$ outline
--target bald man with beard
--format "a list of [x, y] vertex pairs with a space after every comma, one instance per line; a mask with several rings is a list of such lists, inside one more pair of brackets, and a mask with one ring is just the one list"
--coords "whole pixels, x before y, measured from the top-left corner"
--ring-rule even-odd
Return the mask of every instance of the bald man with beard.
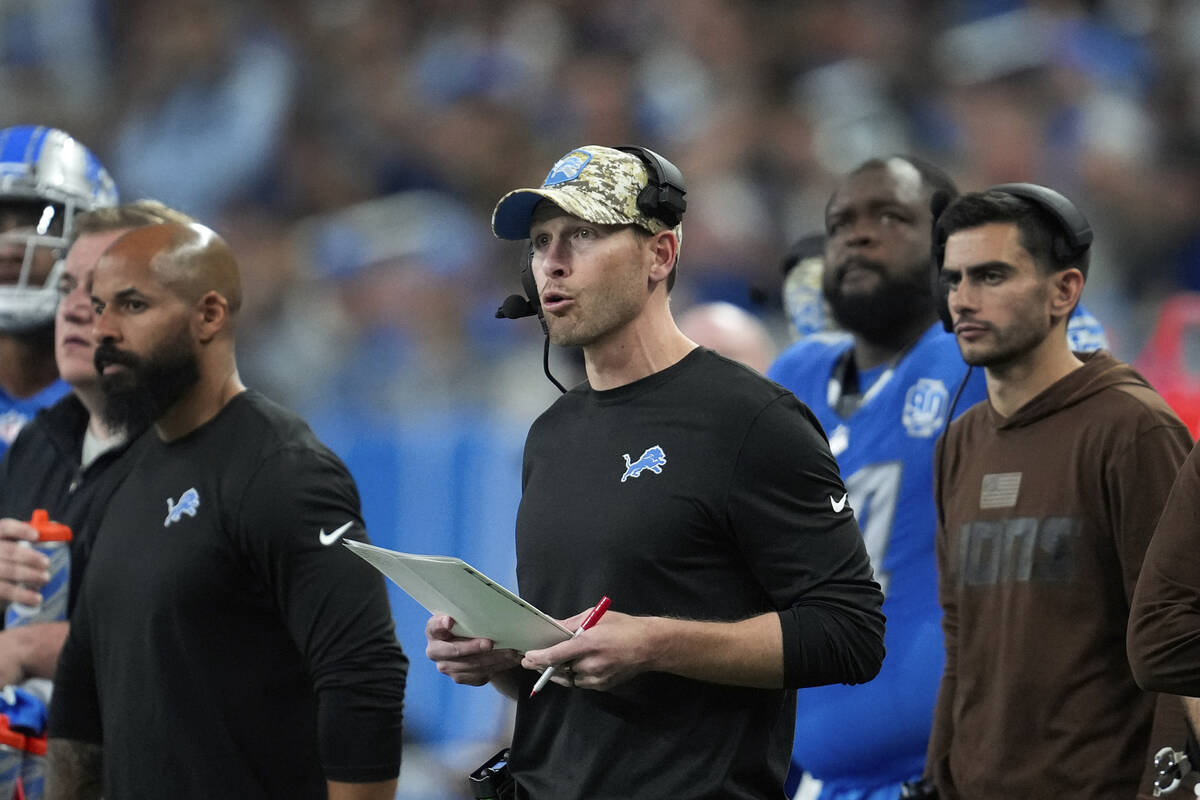
[[95, 361], [104, 395], [103, 417], [113, 430], [137, 430], [146, 423], [136, 466], [114, 495], [103, 520], [59, 666], [51, 719], [48, 798], [192, 797], [393, 798], [400, 764], [401, 710], [407, 663], [396, 638], [381, 575], [340, 545], [342, 537], [366, 541], [356, 486], [343, 464], [300, 419], [241, 383], [235, 359], [235, 328], [241, 293], [237, 262], [224, 240], [203, 225], [164, 224], [135, 229], [112, 243], [96, 264], [93, 282]]

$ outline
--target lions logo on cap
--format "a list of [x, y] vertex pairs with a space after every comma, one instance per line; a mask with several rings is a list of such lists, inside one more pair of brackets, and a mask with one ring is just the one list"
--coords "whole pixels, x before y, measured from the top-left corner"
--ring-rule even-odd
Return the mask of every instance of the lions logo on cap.
[[545, 180], [543, 186], [550, 186], [576, 179], [592, 158], [591, 154], [583, 150], [575, 150], [563, 157], [555, 163]]

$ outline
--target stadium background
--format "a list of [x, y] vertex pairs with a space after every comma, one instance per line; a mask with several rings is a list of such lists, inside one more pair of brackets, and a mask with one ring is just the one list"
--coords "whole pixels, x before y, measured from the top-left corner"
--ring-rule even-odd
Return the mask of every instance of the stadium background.
[[[1085, 302], [1105, 324], [1116, 355], [1143, 365], [1162, 389], [1200, 392], [1192, 332], [1154, 331], [1165, 320], [1199, 318], [1190, 292], [1200, 288], [1200, 4], [1186, 0], [814, 2], [707, 0], [178, 0], [0, 0], [0, 124], [43, 123], [69, 130], [101, 157], [127, 198], [154, 197], [200, 217], [227, 237], [241, 258], [247, 298], [238, 355], [245, 381], [304, 414], [356, 473], [372, 538], [398, 550], [457, 554], [512, 586], [512, 537], [524, 430], [556, 394], [542, 375], [538, 324], [493, 319], [499, 301], [515, 289], [520, 246], [490, 238], [490, 209], [505, 190], [536, 184], [558, 156], [581, 143], [646, 144], [671, 158], [687, 175], [690, 204], [675, 308], [719, 298], [760, 314], [782, 347], [791, 337], [779, 308], [779, 262], [790, 241], [821, 226], [822, 210], [837, 175], [866, 157], [896, 152], [916, 153], [946, 167], [967, 191], [1009, 180], [1033, 180], [1057, 187], [1080, 202], [1098, 234]], [[505, 740], [509, 709], [490, 692], [451, 685], [423, 657], [425, 613], [406, 597], [392, 594], [400, 636], [411, 659], [403, 799], [461, 796], [464, 775]], [[553, 368], [564, 382], [579, 378], [578, 361], [556, 351]], [[1182, 346], [1180, 361], [1154, 362], [1172, 343]]]

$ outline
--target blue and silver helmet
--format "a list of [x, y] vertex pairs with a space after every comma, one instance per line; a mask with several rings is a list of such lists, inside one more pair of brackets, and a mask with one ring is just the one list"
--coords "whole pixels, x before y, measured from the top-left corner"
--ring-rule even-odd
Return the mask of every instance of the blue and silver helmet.
[[824, 267], [824, 233], [816, 233], [804, 236], [792, 244], [781, 262], [783, 281], [781, 289], [784, 310], [792, 324], [794, 338], [798, 339], [827, 330], [832, 326], [822, 290], [822, 278]]
[[57, 285], [63, 258], [74, 236], [74, 217], [81, 212], [118, 204], [117, 188], [106, 170], [88, 149], [63, 131], [49, 127], [24, 125], [0, 129], [0, 331], [21, 333], [52, 322], [57, 302]]

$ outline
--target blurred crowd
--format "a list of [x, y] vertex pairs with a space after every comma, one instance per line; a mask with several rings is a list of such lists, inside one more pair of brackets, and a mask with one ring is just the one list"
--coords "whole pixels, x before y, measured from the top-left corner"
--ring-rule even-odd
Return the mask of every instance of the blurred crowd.
[[232, 240], [246, 267], [248, 303], [242, 360], [249, 379], [303, 411], [335, 403], [392, 411], [454, 402], [529, 416], [545, 401], [522, 390], [538, 371], [511, 366], [511, 355], [537, 346], [538, 326], [495, 321], [494, 306], [515, 284], [517, 252], [489, 237], [489, 210], [505, 190], [535, 183], [560, 154], [583, 143], [639, 143], [658, 149], [681, 166], [690, 183], [687, 240], [676, 305], [727, 299], [777, 322], [778, 262], [791, 240], [818, 227], [833, 176], [870, 155], [906, 151], [942, 164], [967, 190], [1006, 180], [1041, 180], [1080, 200], [1100, 235], [1088, 300], [1105, 322], [1118, 355], [1135, 356], [1162, 298], [1175, 289], [1200, 287], [1200, 5], [1170, 0], [883, 2], [684, 0], [345, 0], [187, 0], [177, 3], [89, 0], [0, 1], [0, 104], [7, 124], [36, 121], [68, 129], [101, 156], [129, 198], [151, 195], [206, 220]]
[[[105, 162], [126, 199], [154, 197], [200, 218], [226, 236], [241, 259], [246, 287], [238, 356], [246, 382], [315, 420], [334, 446], [353, 447], [346, 419], [385, 426], [451, 417], [455, 426], [507, 425], [515, 448], [528, 422], [557, 394], [541, 374], [541, 334], [536, 322], [496, 320], [492, 313], [518, 283], [519, 246], [490, 237], [492, 205], [510, 188], [537, 185], [558, 156], [585, 143], [646, 145], [674, 160], [687, 176], [689, 205], [675, 310], [704, 301], [724, 300], [759, 315], [781, 346], [792, 336], [779, 308], [780, 262], [792, 241], [818, 229], [836, 176], [867, 157], [902, 151], [947, 168], [965, 191], [1016, 179], [1051, 184], [1079, 202], [1098, 233], [1085, 301], [1105, 325], [1117, 356], [1134, 361], [1150, 336], [1164, 298], [1200, 288], [1200, 6], [1189, 0], [804, 0], [177, 0], [0, 0], [0, 122], [50, 124], [73, 133]], [[564, 384], [580, 377], [572, 354], [555, 352], [550, 364]], [[502, 487], [515, 508], [519, 450]], [[400, 527], [413, 521], [401, 511], [388, 521]], [[387, 533], [384, 544], [405, 545], [400, 534]]]

